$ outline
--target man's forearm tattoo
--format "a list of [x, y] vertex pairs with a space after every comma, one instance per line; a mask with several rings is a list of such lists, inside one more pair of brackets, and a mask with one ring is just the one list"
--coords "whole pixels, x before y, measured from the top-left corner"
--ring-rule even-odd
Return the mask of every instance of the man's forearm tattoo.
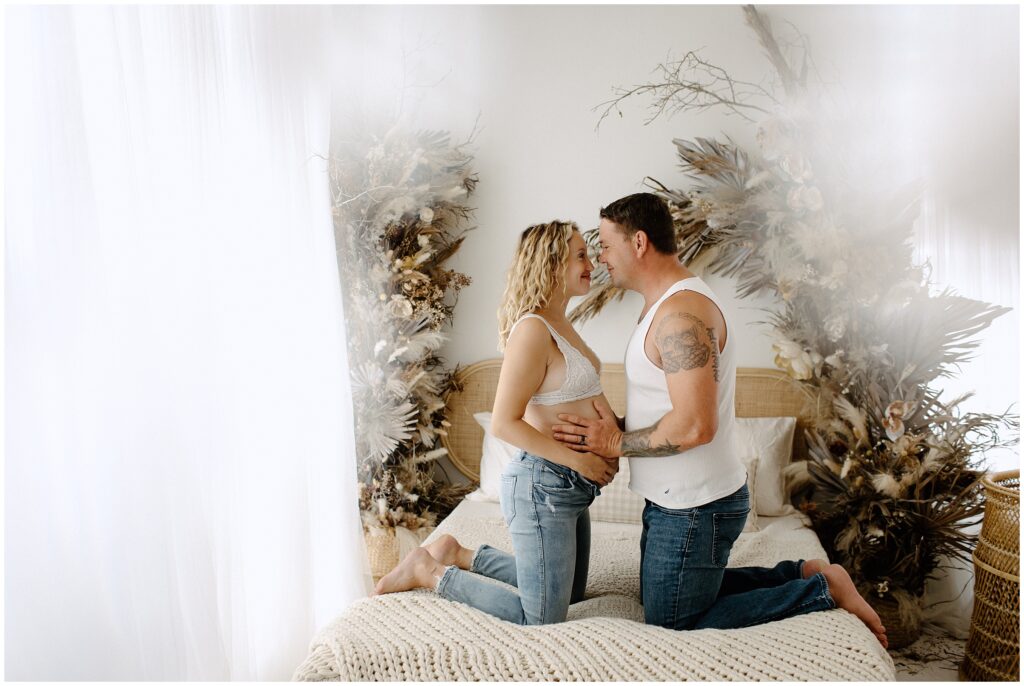
[[719, 379], [719, 353], [716, 335], [713, 328], [707, 327], [701, 319], [689, 313], [673, 313], [668, 315], [660, 322], [655, 335], [661, 354], [663, 369], [666, 373], [702, 368], [711, 360], [713, 364], [714, 377], [717, 383]]
[[680, 447], [667, 440], [661, 445], [656, 447], [651, 445], [651, 437], [658, 425], [654, 425], [646, 428], [624, 433], [621, 442], [622, 457], [638, 457], [649, 456], [656, 457], [673, 455], [681, 452]]

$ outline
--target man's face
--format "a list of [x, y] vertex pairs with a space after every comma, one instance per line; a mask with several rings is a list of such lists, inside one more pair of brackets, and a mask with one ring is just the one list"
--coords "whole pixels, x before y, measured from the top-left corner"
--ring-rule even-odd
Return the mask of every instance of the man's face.
[[603, 218], [599, 226], [599, 245], [601, 249], [598, 261], [606, 266], [613, 286], [625, 288], [629, 271], [633, 261], [633, 257], [626, 234], [618, 225], [611, 221]]

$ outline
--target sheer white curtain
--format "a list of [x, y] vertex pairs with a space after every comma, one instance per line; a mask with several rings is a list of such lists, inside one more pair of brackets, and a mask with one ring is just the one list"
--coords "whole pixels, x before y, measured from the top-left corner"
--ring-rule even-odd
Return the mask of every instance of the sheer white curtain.
[[[1001, 413], [1014, 403], [1013, 412], [1020, 414], [1019, 391], [1019, 242], [1016, 219], [1019, 209], [1019, 198], [1011, 194], [996, 194], [987, 198], [974, 196], [976, 203], [951, 202], [939, 186], [926, 195], [915, 229], [915, 257], [920, 263], [927, 259], [932, 267], [932, 278], [937, 287], [952, 287], [959, 295], [1013, 308], [979, 335], [980, 344], [973, 359], [963, 366], [961, 373], [939, 382], [944, 398], [950, 399], [967, 392], [976, 394], [961, 406], [962, 411]], [[968, 636], [973, 603], [973, 566], [970, 562], [950, 561], [948, 569], [940, 570], [936, 579], [927, 582], [925, 598], [926, 618], [964, 639]], [[982, 469], [997, 471], [1020, 468], [1019, 446], [989, 451], [984, 457]], [[978, 534], [980, 524], [970, 528]]]
[[[932, 279], [938, 287], [951, 287], [960, 295], [1011, 308], [977, 337], [980, 343], [972, 359], [952, 378], [939, 381], [945, 397], [950, 398], [969, 392], [976, 394], [961, 406], [964, 411], [1002, 413], [1014, 403], [1013, 412], [1020, 414], [1019, 393], [1020, 318], [1019, 241], [1019, 199], [1011, 193], [985, 198], [974, 204], [954, 204], [945, 199], [942, 193], [931, 192], [924, 200], [921, 215], [915, 227], [916, 258], [920, 261], [927, 259], [932, 268]], [[992, 450], [985, 457], [985, 468], [996, 471], [1019, 467], [1019, 447]]]
[[324, 161], [329, 136], [329, 8], [219, 7], [53, 7], [9, 7], [6, 25], [6, 488], [5, 653], [7, 678], [40, 680], [287, 679], [306, 653], [312, 634], [367, 590], [368, 577], [356, 504], [351, 412], [342, 317]]

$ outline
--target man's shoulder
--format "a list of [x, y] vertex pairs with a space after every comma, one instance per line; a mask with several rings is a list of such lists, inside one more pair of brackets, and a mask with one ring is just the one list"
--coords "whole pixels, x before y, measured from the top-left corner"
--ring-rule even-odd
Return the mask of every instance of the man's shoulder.
[[710, 297], [698, 291], [686, 289], [673, 294], [665, 299], [659, 306], [654, 316], [654, 323], [670, 315], [681, 315], [690, 314], [700, 317], [720, 310]]
[[691, 290], [683, 290], [665, 299], [655, 314], [650, 328], [654, 333], [654, 344], [661, 348], [681, 339], [689, 340], [694, 337], [702, 342], [709, 336], [724, 340], [727, 334], [728, 326], [724, 312], [713, 299], [701, 291]]

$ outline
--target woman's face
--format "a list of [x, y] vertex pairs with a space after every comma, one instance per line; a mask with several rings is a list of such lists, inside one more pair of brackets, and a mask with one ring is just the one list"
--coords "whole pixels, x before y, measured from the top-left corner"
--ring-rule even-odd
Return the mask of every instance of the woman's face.
[[569, 297], [586, 295], [589, 291], [591, 283], [591, 273], [594, 267], [588, 256], [587, 247], [581, 234], [577, 231], [573, 231], [570, 240], [568, 261], [565, 273], [566, 292]]

